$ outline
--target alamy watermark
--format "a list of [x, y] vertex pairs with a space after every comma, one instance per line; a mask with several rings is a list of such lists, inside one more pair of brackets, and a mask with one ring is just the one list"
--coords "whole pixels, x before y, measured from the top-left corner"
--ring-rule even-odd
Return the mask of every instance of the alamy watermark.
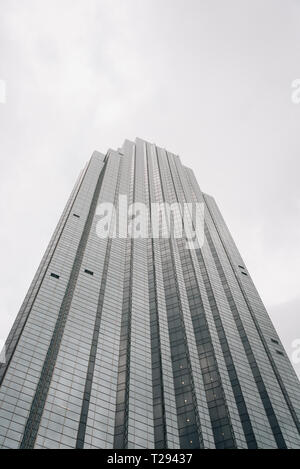
[[294, 80], [293, 81], [291, 85], [291, 86], [293, 90], [291, 95], [291, 99], [292, 103], [296, 104], [300, 104], [300, 78], [298, 78]]
[[293, 340], [292, 345], [292, 347], [293, 351], [291, 356], [291, 360], [294, 365], [296, 365], [300, 364], [300, 338]]
[[6, 102], [6, 84], [5, 80], [1, 79], [0, 80], [0, 102], [1, 104], [5, 104]]
[[6, 352], [5, 341], [1, 339], [0, 340], [0, 365], [6, 363]]
[[184, 239], [185, 243], [185, 248], [192, 249], [202, 248], [204, 241], [204, 203], [153, 203], [149, 205], [137, 202], [128, 205], [128, 200], [126, 195], [120, 195], [116, 205], [108, 202], [100, 203], [97, 207], [96, 214], [99, 218], [96, 227], [97, 236], [102, 239], [111, 238], [123, 238], [142, 239], [151, 238], [155, 239], [164, 238]]

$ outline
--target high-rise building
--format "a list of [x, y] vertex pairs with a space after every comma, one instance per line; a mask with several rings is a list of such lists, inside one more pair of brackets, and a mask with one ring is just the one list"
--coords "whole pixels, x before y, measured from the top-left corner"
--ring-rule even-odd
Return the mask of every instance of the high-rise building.
[[[7, 340], [5, 361], [0, 370], [0, 448], [218, 448], [300, 448], [300, 389], [298, 380], [243, 261], [213, 198], [201, 192], [191, 169], [182, 165], [178, 156], [137, 138], [134, 143], [127, 140], [118, 151], [109, 150], [105, 156], [95, 151], [76, 183]], [[183, 225], [188, 228], [180, 237], [173, 231]], [[159, 234], [154, 237], [154, 220], [158, 221]]]

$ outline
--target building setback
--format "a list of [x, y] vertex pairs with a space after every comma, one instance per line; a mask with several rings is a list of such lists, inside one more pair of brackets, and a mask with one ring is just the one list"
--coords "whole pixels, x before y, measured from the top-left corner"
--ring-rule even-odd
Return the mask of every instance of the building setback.
[[[128, 141], [117, 151], [109, 150], [105, 156], [95, 151], [76, 183], [6, 342], [6, 362], [0, 367], [0, 448], [183, 448], [267, 448], [300, 448], [300, 385], [289, 360], [214, 199], [200, 190], [192, 170], [182, 165], [178, 156], [140, 139]], [[200, 204], [204, 207], [204, 243], [188, 250], [184, 237], [99, 237], [100, 203], [110, 203], [118, 207], [120, 195], [127, 195], [127, 204], [142, 203], [148, 207], [149, 231], [153, 218], [151, 203]], [[135, 218], [124, 210], [120, 214], [126, 222]]]

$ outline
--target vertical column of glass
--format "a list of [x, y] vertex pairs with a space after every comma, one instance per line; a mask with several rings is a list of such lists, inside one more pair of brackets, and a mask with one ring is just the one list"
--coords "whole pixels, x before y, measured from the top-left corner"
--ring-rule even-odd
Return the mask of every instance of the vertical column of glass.
[[[186, 292], [176, 245], [171, 235], [170, 239], [160, 239], [162, 264], [170, 342], [176, 404], [180, 443], [180, 448], [214, 448], [214, 442], [204, 390], [197, 351], [191, 321]], [[162, 149], [157, 149], [158, 153], [157, 158], [154, 162], [158, 169], [159, 197], [160, 202], [170, 203], [168, 189], [171, 182], [168, 179], [168, 170], [162, 160]]]
[[[132, 284], [130, 361], [129, 380], [128, 419], [128, 448], [154, 448], [152, 377], [151, 348], [150, 319], [148, 279], [148, 260], [147, 239], [146, 238], [133, 239]], [[144, 204], [145, 200], [145, 150], [143, 141], [136, 140], [136, 157], [135, 166], [136, 172], [134, 192], [134, 202]]]
[[[40, 377], [60, 311], [61, 306], [71, 274], [74, 261], [88, 216], [91, 203], [103, 164], [103, 159], [97, 155], [93, 155], [89, 167], [76, 198], [64, 228], [62, 232], [42, 283], [36, 296], [26, 323], [4, 379], [0, 391], [1, 419], [2, 447], [15, 448], [19, 446], [22, 439], [40, 378]], [[60, 275], [59, 279], [50, 276], [52, 272]], [[80, 214], [80, 219], [73, 217], [73, 212]]]
[[[215, 341], [211, 340], [214, 332], [209, 329], [207, 319], [205, 314], [192, 259], [192, 255], [195, 251], [191, 251], [187, 248], [185, 238], [180, 238], [176, 240], [188, 299], [198, 352], [201, 351], [199, 357], [207, 402], [209, 410], [216, 448], [222, 448], [227, 447], [232, 448], [239, 444], [242, 448], [245, 443], [243, 439], [239, 439], [239, 434], [234, 434], [232, 423], [232, 418], [228, 406], [228, 396], [225, 397], [222, 380], [220, 375], [221, 371], [215, 356]], [[170, 199], [172, 203], [178, 203], [182, 204], [185, 200], [182, 194], [180, 181], [173, 167], [171, 168], [169, 163], [167, 154], [164, 154], [165, 164], [169, 171], [171, 184]]]
[[[240, 361], [235, 360], [235, 369], [239, 370], [240, 382], [243, 387], [243, 394], [246, 400], [247, 406], [255, 432], [257, 443], [260, 448], [287, 447], [281, 433], [276, 416], [259, 369], [243, 324], [240, 318], [239, 313], [242, 307], [241, 303], [235, 303], [232, 294], [232, 285], [228, 284], [220, 268], [222, 259], [225, 260], [224, 268], [228, 267], [226, 255], [224, 259], [225, 252], [219, 249], [218, 254], [213, 256], [214, 260], [230, 309], [238, 335], [236, 335], [236, 346], [238, 343], [238, 336], [243, 346], [246, 360]], [[210, 258], [214, 253], [211, 241], [211, 234], [213, 237], [214, 232], [209, 211], [206, 209], [206, 234], [208, 245], [206, 251], [205, 258]], [[204, 199], [191, 170], [186, 170], [193, 193], [197, 200], [203, 202]], [[219, 236], [214, 237], [215, 246], [220, 245]], [[230, 339], [230, 324], [226, 332], [226, 336]], [[246, 368], [242, 374], [241, 366]], [[227, 270], [226, 276], [230, 275], [230, 271]], [[201, 258], [198, 263], [202, 263]], [[247, 362], [250, 367], [248, 370]], [[253, 389], [253, 382], [255, 386]]]
[[[233, 362], [233, 353], [236, 354], [238, 350], [243, 353], [243, 348], [241, 342], [237, 342], [238, 334], [228, 305], [213, 262], [209, 255], [207, 243], [205, 238], [204, 244], [199, 248], [190, 252], [191, 260], [194, 266], [196, 276], [198, 280], [199, 288], [205, 288], [205, 292], [201, 294], [208, 299], [209, 307], [206, 314], [213, 330], [213, 334], [217, 333], [217, 338], [213, 343], [214, 348], [217, 349], [218, 365], [223, 370], [226, 363], [227, 372], [222, 370], [222, 383], [226, 385], [226, 399], [228, 403], [228, 408], [230, 412], [230, 418], [237, 442], [238, 448], [246, 447], [256, 448], [257, 444], [252, 425], [241, 388], [240, 381]], [[168, 155], [174, 178], [177, 182], [176, 187], [179, 188], [178, 192], [180, 200], [187, 201], [198, 202], [195, 198], [187, 182], [184, 169], [182, 167], [178, 158], [172, 155]], [[214, 416], [216, 428], [222, 423], [226, 428], [226, 423], [224, 419], [218, 419]], [[218, 431], [220, 443], [221, 442], [224, 431]], [[242, 377], [246, 378], [245, 372], [242, 367]], [[198, 327], [196, 334], [201, 336], [201, 332]], [[260, 415], [257, 414], [253, 416], [254, 421]], [[213, 385], [213, 381], [208, 384], [208, 389]], [[199, 350], [203, 354], [203, 343]], [[214, 407], [214, 403], [212, 400], [211, 404], [212, 410]], [[204, 348], [208, 348], [206, 343]], [[197, 316], [195, 326], [197, 325]], [[220, 346], [222, 355], [220, 355]], [[234, 395], [235, 403], [233, 400]], [[203, 222], [205, 226], [205, 220]]]
[[[300, 433], [300, 385], [299, 380], [291, 363], [287, 354], [276, 354], [273, 346], [270, 345], [270, 338], [276, 339], [280, 345], [280, 339], [276, 331], [254, 284], [249, 273], [246, 277], [237, 269], [236, 261], [241, 265], [245, 266], [241, 257], [216, 204], [213, 198], [205, 195], [211, 205], [210, 208], [216, 215], [215, 222], [217, 226], [220, 220], [220, 233], [222, 232], [228, 240], [228, 256], [233, 266], [240, 286], [249, 308], [252, 312], [258, 330], [265, 349], [272, 366], [275, 375], [294, 421], [295, 425]], [[225, 239], [222, 234], [221, 238]]]
[[[119, 348], [121, 328], [122, 306], [124, 280], [126, 239], [121, 238], [118, 234], [120, 218], [119, 195], [126, 191], [128, 175], [127, 168], [128, 160], [121, 155], [118, 180], [114, 198], [114, 207], [116, 211], [116, 220], [111, 222], [110, 233], [99, 297], [97, 318], [94, 331], [95, 337], [94, 350], [89, 362], [94, 363], [92, 384], [90, 390], [89, 408], [87, 418], [84, 448], [113, 448], [114, 438], [114, 422], [116, 410], [117, 383], [118, 377]], [[125, 212], [122, 216], [127, 217]]]
[[125, 219], [126, 233], [124, 258], [125, 262], [124, 273], [122, 307], [118, 367], [117, 384], [115, 417], [114, 424], [114, 448], [119, 449], [126, 448], [128, 443], [128, 409], [129, 387], [130, 354], [131, 332], [131, 311], [132, 289], [132, 253], [133, 241], [128, 235], [128, 212], [129, 206], [133, 203], [133, 199], [135, 176], [135, 146], [132, 142], [126, 141], [123, 146], [124, 158], [126, 162], [126, 176], [127, 182], [124, 189], [124, 193], [127, 197], [127, 201]]
[[150, 309], [151, 331], [152, 363], [153, 397], [153, 403], [155, 448], [179, 448], [179, 439], [174, 386], [171, 361], [170, 341], [167, 321], [165, 291], [164, 290], [159, 240], [153, 237], [151, 204], [155, 203], [156, 199], [153, 178], [153, 161], [152, 151], [155, 155], [155, 146], [146, 143], [146, 152], [147, 160], [145, 166], [145, 184], [147, 188], [146, 201], [149, 211], [148, 267], [149, 281], [149, 299]]
[[[246, 384], [244, 388], [248, 406], [252, 415], [256, 415], [254, 422], [256, 433], [256, 439], [260, 448], [274, 448], [274, 438], [279, 448], [286, 448], [286, 446], [279, 427], [278, 422], [268, 396], [260, 373], [252, 353], [251, 348], [238, 314], [238, 310], [229, 288], [224, 272], [222, 268], [211, 238], [207, 228], [206, 229], [206, 237], [209, 245], [226, 295], [239, 336], [247, 351], [248, 360], [242, 360], [241, 365], [245, 368], [244, 377]], [[252, 384], [252, 373], [255, 378], [253, 382], [257, 384], [257, 390], [250, 389], [249, 382]], [[247, 363], [249, 359], [250, 373], [246, 375]], [[274, 437], [273, 439], [268, 424], [267, 417], [272, 428]], [[245, 417], [241, 417], [244, 425], [246, 422]], [[238, 360], [237, 366], [240, 364]]]
[[[68, 289], [71, 294], [70, 304], [63, 331], [61, 342], [57, 344], [58, 352], [52, 377], [37, 436], [36, 447], [53, 448], [74, 448], [78, 438], [77, 434], [82, 412], [82, 404], [90, 399], [85, 392], [87, 375], [92, 375], [89, 370], [91, 349], [94, 339], [93, 335], [97, 314], [98, 302], [104, 270], [106, 252], [108, 245], [108, 240], [99, 238], [96, 231], [98, 219], [95, 215], [98, 202], [103, 201], [113, 202], [117, 184], [120, 158], [117, 154], [110, 153], [107, 159], [104, 178], [101, 182], [101, 187], [94, 204], [94, 209], [82, 257], [74, 260], [78, 263], [78, 273], [74, 287]], [[93, 272], [92, 276], [86, 270]]]
[[[281, 375], [280, 364], [275, 362], [275, 351], [272, 353], [269, 343], [273, 334], [278, 337], [247, 271], [247, 276], [241, 274], [238, 265], [244, 266], [243, 262], [223, 219], [220, 214], [213, 199], [205, 195], [205, 199], [218, 233], [218, 241], [215, 245], [219, 250], [219, 256], [231, 291], [236, 302], [239, 306], [238, 311], [240, 320], [252, 350], [251, 360], [255, 362], [260, 372], [270, 403], [263, 401], [264, 405], [267, 409], [271, 406], [276, 416], [275, 427], [273, 431], [280, 440], [280, 432], [288, 448], [299, 447], [300, 441], [299, 431], [297, 429], [298, 420], [293, 413], [294, 407], [284, 381]], [[296, 380], [292, 383], [294, 389], [299, 386]], [[296, 392], [290, 394], [297, 400]], [[292, 371], [292, 366], [288, 365]], [[282, 399], [277, 398], [281, 395]]]
[[[232, 344], [231, 348], [237, 352], [239, 357], [245, 357], [239, 360], [234, 360], [226, 355], [226, 362], [230, 367], [230, 375], [234, 384], [236, 381], [233, 370], [238, 373], [242, 393], [246, 400], [244, 404], [239, 397], [238, 406], [245, 431], [248, 440], [251, 436], [247, 430], [247, 416], [243, 411], [245, 405], [251, 418], [251, 423], [255, 436], [259, 448], [273, 448], [278, 446], [283, 448], [287, 447], [286, 446], [279, 428], [278, 423], [264, 385], [263, 381], [252, 353], [251, 348], [239, 317], [237, 305], [234, 300], [218, 255], [213, 242], [211, 235], [213, 228], [210, 215], [206, 210], [206, 217], [205, 230], [208, 246], [204, 257], [210, 262], [214, 261], [219, 277], [216, 283], [214, 280], [214, 287], [220, 280], [230, 309], [230, 313], [222, 316], [227, 341]], [[233, 388], [238, 398], [238, 390], [235, 384]], [[203, 259], [199, 259], [199, 264], [203, 263]], [[272, 427], [273, 435], [272, 434], [270, 426]], [[217, 237], [214, 241], [218, 242]], [[231, 323], [233, 318], [234, 324]]]
[[[165, 407], [163, 385], [162, 365], [161, 354], [159, 324], [156, 285], [156, 267], [154, 263], [154, 243], [152, 238], [151, 240], [151, 212], [149, 200], [149, 179], [147, 170], [148, 162], [147, 160], [145, 167], [147, 173], [145, 179], [147, 190], [145, 197], [146, 204], [150, 212], [147, 217], [148, 229], [148, 271], [149, 293], [150, 320], [151, 340], [152, 374], [153, 404], [154, 438], [155, 444], [155, 448], [167, 448], [166, 422], [165, 413]], [[148, 155], [145, 156], [148, 160]]]

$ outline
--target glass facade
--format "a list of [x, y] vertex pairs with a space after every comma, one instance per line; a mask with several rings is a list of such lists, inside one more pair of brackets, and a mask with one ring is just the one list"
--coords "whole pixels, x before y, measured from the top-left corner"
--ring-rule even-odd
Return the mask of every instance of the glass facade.
[[[0, 366], [0, 448], [16, 448], [189, 449], [245, 449], [300, 448], [300, 389], [299, 382], [214, 199], [200, 190], [192, 170], [183, 166], [178, 156], [140, 139], [128, 141], [117, 151], [109, 150], [105, 156], [95, 151], [77, 181], [6, 342], [6, 362]], [[159, 204], [168, 221], [166, 205], [177, 204], [180, 211], [173, 215], [173, 222], [185, 224], [185, 215], [193, 225], [192, 210], [184, 215], [182, 210], [183, 204], [204, 206], [203, 243], [197, 238], [194, 250], [187, 247], [185, 237], [153, 237], [155, 215], [152, 204]], [[132, 204], [147, 206], [147, 237], [113, 236], [116, 225], [113, 216], [107, 224], [107, 236], [99, 236], [97, 225], [104, 215], [99, 212], [99, 205], [113, 204], [118, 213], [118, 223], [133, 226], [138, 213], [129, 211]], [[126, 205], [121, 207], [121, 196], [126, 198]]]

